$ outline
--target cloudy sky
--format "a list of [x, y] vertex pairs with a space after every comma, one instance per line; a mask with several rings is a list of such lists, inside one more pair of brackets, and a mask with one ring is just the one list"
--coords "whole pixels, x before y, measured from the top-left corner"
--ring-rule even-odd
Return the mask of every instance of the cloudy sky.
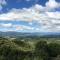
[[25, 32], [60, 32], [60, 0], [0, 0], [0, 31], [10, 31]]

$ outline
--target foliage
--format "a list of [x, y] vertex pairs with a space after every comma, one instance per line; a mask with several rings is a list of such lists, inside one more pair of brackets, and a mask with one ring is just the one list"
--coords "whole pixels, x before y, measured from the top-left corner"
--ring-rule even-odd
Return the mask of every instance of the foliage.
[[[50, 38], [48, 39], [48, 38], [37, 38], [35, 39], [35, 38], [22, 38], [22, 39], [19, 38], [20, 39], [2, 38], [2, 37], [0, 37], [0, 60], [59, 60], [60, 59], [60, 44], [58, 39], [56, 40], [55, 38], [54, 39], [51, 39]], [[25, 40], [24, 39], [25, 39]], [[38, 39], [38, 40], [37, 40]], [[54, 41], [55, 40], [55, 41]]]

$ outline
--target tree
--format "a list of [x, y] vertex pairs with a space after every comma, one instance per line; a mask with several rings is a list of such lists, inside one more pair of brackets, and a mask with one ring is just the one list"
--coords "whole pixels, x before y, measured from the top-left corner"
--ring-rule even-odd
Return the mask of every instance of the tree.
[[60, 44], [56, 43], [52, 43], [48, 44], [48, 52], [51, 57], [55, 57], [60, 54]]
[[43, 60], [47, 60], [48, 59], [48, 55], [47, 48], [48, 48], [47, 43], [46, 41], [40, 41], [36, 44], [35, 51], [35, 55], [41, 58], [43, 58]]

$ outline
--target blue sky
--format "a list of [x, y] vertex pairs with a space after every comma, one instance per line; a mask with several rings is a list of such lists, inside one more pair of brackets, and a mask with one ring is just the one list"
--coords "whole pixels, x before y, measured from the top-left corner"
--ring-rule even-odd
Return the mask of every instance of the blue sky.
[[60, 0], [0, 0], [0, 31], [5, 31], [3, 32], [10, 31], [25, 32], [60, 32]]

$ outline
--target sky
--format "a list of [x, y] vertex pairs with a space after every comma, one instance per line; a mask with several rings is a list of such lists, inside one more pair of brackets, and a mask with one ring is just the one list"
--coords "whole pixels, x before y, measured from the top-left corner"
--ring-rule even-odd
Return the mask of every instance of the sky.
[[24, 32], [60, 32], [60, 0], [0, 0], [0, 31], [6, 32], [9, 31]]

